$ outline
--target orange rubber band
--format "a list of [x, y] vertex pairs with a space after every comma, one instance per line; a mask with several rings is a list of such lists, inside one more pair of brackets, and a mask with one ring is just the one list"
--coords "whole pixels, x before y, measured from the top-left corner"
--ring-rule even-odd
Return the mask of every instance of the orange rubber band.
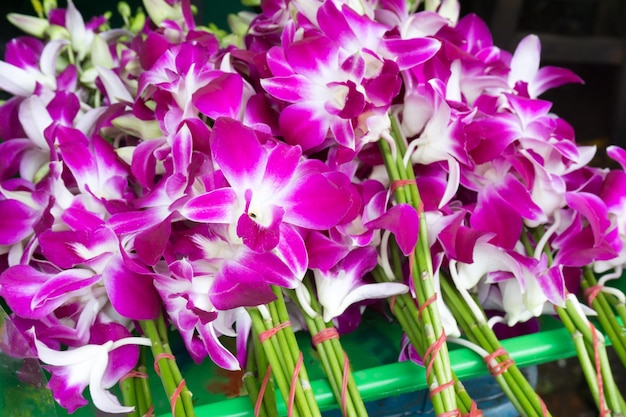
[[271, 371], [271, 367], [268, 363], [267, 369], [261, 384], [258, 395], [255, 405], [254, 410], [254, 417], [258, 417], [259, 415], [266, 389], [268, 385]]
[[416, 181], [415, 179], [409, 180], [411, 179], [398, 179], [400, 180], [395, 180], [391, 182], [390, 186], [390, 190], [393, 194], [398, 188], [405, 186], [410, 185], [416, 185]]
[[171, 408], [172, 417], [175, 417], [175, 407], [178, 400], [184, 388], [186, 383], [184, 379], [182, 379], [178, 386], [175, 390], [173, 394], [170, 402]]
[[605, 397], [603, 381], [601, 369], [601, 361], [599, 349], [599, 341], [597, 332], [595, 328], [591, 322], [588, 323], [591, 329], [593, 338], [594, 356], [596, 371], [598, 390], [598, 400], [600, 407], [600, 417], [605, 417], [610, 415], [610, 410], [608, 410], [605, 401]]
[[[485, 357], [484, 360], [491, 375], [497, 377], [501, 375], [508, 370], [509, 367], [516, 363], [508, 356], [508, 352], [504, 348], [500, 347], [490, 354]], [[506, 358], [500, 362], [497, 361], [497, 357], [502, 356]], [[492, 363], [495, 362], [495, 364]]]
[[151, 405], [148, 410], [142, 417], [150, 417], [154, 416], [154, 405]]
[[431, 297], [424, 302], [418, 309], [418, 320], [421, 320], [423, 312], [430, 304], [434, 303], [437, 299], [437, 293], [434, 293]]
[[314, 346], [318, 346], [321, 343], [334, 338], [339, 338], [338, 331], [333, 326], [329, 328], [325, 328], [321, 330], [316, 334], [312, 338], [312, 342]]
[[157, 355], [156, 354], [154, 361], [154, 369], [158, 377], [159, 375], [160, 377], [160, 369], [158, 364], [159, 360], [164, 359], [176, 360], [175, 359], [175, 358], [172, 354], [166, 353], [161, 353]]
[[121, 378], [120, 377], [119, 383], [121, 383], [127, 379], [132, 378], [148, 379], [148, 374], [144, 372], [136, 371], [138, 370], [134, 370], [129, 372]]
[[583, 294], [586, 299], [589, 306], [591, 306], [596, 297], [601, 293], [603, 287], [600, 285], [596, 285], [588, 288], [584, 290]]
[[297, 379], [300, 371], [303, 365], [303, 355], [301, 351], [300, 353], [292, 376], [289, 395], [288, 412], [288, 417], [292, 417], [297, 383]]
[[481, 417], [483, 416], [483, 412], [479, 409], [477, 404], [473, 399], [471, 405], [470, 410], [468, 413], [462, 414], [462, 417]]
[[268, 339], [274, 336], [279, 331], [289, 326], [290, 326], [290, 321], [286, 321], [286, 322], [280, 324], [275, 327], [265, 331], [259, 334], [259, 338], [260, 344], [264, 342]]
[[430, 346], [429, 346], [424, 355], [424, 361], [426, 364], [426, 376], [428, 380], [430, 377], [434, 363], [435, 356], [442, 347], [446, 340], [445, 333], [442, 332], [439, 338]]

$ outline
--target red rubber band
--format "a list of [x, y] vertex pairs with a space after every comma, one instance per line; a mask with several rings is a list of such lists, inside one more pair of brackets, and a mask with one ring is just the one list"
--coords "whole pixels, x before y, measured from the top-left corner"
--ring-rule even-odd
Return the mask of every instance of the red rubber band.
[[426, 375], [427, 379], [430, 379], [431, 372], [434, 365], [434, 360], [436, 355], [446, 341], [445, 333], [442, 332], [439, 338], [430, 346], [429, 346], [424, 355], [424, 360], [426, 364]]
[[176, 360], [175, 359], [175, 358], [172, 354], [166, 353], [161, 353], [157, 355], [156, 354], [154, 361], [154, 369], [158, 377], [159, 375], [160, 377], [160, 369], [158, 364], [159, 360], [164, 359]]
[[603, 287], [600, 285], [596, 285], [588, 288], [584, 290], [583, 294], [586, 299], [589, 306], [591, 306], [597, 295], [599, 295], [602, 290]]
[[329, 328], [325, 328], [321, 330], [316, 334], [312, 338], [312, 342], [314, 346], [318, 346], [321, 343], [334, 338], [339, 338], [338, 331], [333, 326]]
[[391, 192], [394, 193], [398, 188], [409, 185], [416, 185], [416, 181], [415, 179], [409, 180], [411, 179], [398, 179], [400, 180], [395, 180], [391, 182], [390, 187]]
[[184, 388], [186, 383], [184, 379], [182, 379], [178, 386], [175, 390], [173, 394], [170, 402], [171, 408], [172, 417], [176, 417], [175, 414], [175, 407], [178, 400]]
[[434, 303], [437, 299], [437, 293], [434, 293], [431, 297], [424, 302], [418, 309], [418, 320], [421, 320], [423, 312], [430, 304]]
[[[508, 370], [508, 368], [514, 364], [514, 361], [508, 356], [508, 352], [504, 348], [500, 347], [490, 354], [483, 359], [486, 364], [489, 371], [492, 376], [497, 377], [501, 375]], [[496, 359], [500, 356], [504, 356], [506, 358], [499, 362]]]
[[342, 386], [341, 395], [342, 407], [344, 416], [348, 416], [347, 411], [347, 393], [348, 385], [349, 365], [349, 361], [348, 356], [344, 351], [344, 364], [343, 369]]
[[395, 310], [396, 298], [398, 298], [394, 295], [395, 296], [390, 297], [389, 303], [391, 312], [395, 314]]
[[599, 341], [597, 332], [595, 328], [591, 322], [588, 322], [592, 332], [594, 352], [594, 356], [598, 388], [598, 400], [600, 407], [600, 417], [605, 417], [610, 415], [609, 411], [606, 406], [605, 401], [605, 397], [602, 374], [601, 371], [601, 362], [599, 348]]
[[286, 320], [286, 322], [280, 324], [275, 327], [265, 331], [259, 334], [259, 338], [260, 344], [264, 342], [268, 339], [274, 336], [279, 331], [289, 326], [290, 326], [290, 322]]
[[268, 364], [265, 374], [260, 387], [257, 399], [255, 404], [254, 411], [254, 417], [258, 417], [259, 415], [266, 389], [268, 385], [271, 371], [271, 366]]
[[546, 405], [544, 401], [540, 398], [541, 405], [542, 411], [542, 416], [544, 417], [548, 417], [549, 413]]
[[462, 417], [481, 417], [483, 416], [483, 412], [479, 409], [477, 404], [473, 399], [471, 405], [470, 410], [468, 413], [462, 414]]
[[289, 395], [288, 413], [288, 417], [292, 417], [295, 398], [297, 380], [298, 376], [303, 364], [303, 355], [301, 351], [300, 353], [292, 376]]
[[150, 417], [154, 416], [154, 405], [151, 405], [148, 410], [142, 417]]
[[430, 389], [430, 396], [431, 398], [438, 394], [442, 391], [446, 389], [454, 386], [455, 382], [454, 380], [451, 380], [447, 382], [436, 387]]
[[136, 371], [138, 370], [134, 370], [129, 372], [121, 378], [120, 377], [119, 383], [121, 383], [127, 379], [132, 378], [148, 379], [148, 374], [144, 372]]

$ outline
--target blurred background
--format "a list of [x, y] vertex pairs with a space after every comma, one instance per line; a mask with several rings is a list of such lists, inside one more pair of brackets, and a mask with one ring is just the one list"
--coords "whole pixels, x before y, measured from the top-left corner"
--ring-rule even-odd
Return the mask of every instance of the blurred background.
[[[595, 164], [608, 167], [611, 163], [606, 157], [602, 149], [611, 144], [626, 146], [626, 24], [626, 1], [620, 0], [461, 0], [462, 14], [475, 13], [487, 22], [492, 31], [495, 44], [510, 51], [514, 50], [519, 40], [528, 33], [537, 33], [542, 41], [542, 66], [553, 65], [569, 68], [585, 80], [584, 85], [567, 85], [548, 92], [541, 97], [554, 102], [552, 110], [573, 126], [580, 144], [596, 144], [599, 148]], [[538, 389], [554, 416], [586, 417], [598, 415], [575, 357], [539, 366]], [[226, 15], [242, 10], [238, 1], [192, 0], [198, 9], [198, 22], [212, 22], [226, 30]], [[1, 0], [0, 5], [0, 56], [4, 56], [4, 43], [22, 34], [4, 19], [7, 13], [14, 12], [33, 14], [30, 0]], [[115, 10], [117, 1], [73, 0], [85, 17], [113, 11], [113, 25], [120, 25]], [[619, 386], [626, 386], [626, 373], [623, 366], [616, 361], [614, 367]], [[138, 7], [142, 0], [127, 0], [133, 9]], [[59, 6], [65, 7], [65, 0], [59, 0]]]

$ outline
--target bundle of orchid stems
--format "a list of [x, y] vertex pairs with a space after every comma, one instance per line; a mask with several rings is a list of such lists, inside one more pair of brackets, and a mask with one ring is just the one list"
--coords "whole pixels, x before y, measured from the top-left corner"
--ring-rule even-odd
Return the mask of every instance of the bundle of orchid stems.
[[447, 345], [456, 342], [476, 352], [522, 416], [549, 416], [550, 412], [499, 341], [493, 327], [498, 322], [512, 327], [546, 314], [558, 316], [570, 334], [601, 416], [622, 415], [626, 406], [612, 376], [601, 327], [626, 365], [626, 296], [605, 282], [620, 277], [626, 258], [626, 151], [614, 146], [606, 150], [621, 169], [592, 167], [595, 147], [576, 145], [573, 127], [550, 111], [551, 103], [538, 97], [550, 88], [583, 81], [567, 69], [540, 66], [540, 39], [527, 35], [512, 54], [494, 45], [488, 28], [476, 15], [461, 16], [458, 1], [352, 0], [263, 0], [253, 10], [230, 17], [230, 33], [196, 21], [190, 0], [146, 0], [136, 12], [120, 1], [121, 28], [111, 28], [111, 13], [86, 20], [71, 1], [33, 0], [34, 16], [11, 14], [7, 18], [26, 33], [10, 41], [0, 65], [0, 89], [5, 94], [0, 113], [0, 296], [13, 321], [49, 374], [49, 387], [59, 405], [72, 412], [88, 404], [83, 392], [88, 388], [93, 406], [105, 412], [147, 416], [155, 414], [146, 369], [154, 364], [175, 417], [194, 416], [194, 400], [168, 340], [175, 331], [198, 367], [205, 359], [228, 371], [242, 370], [253, 416], [278, 416], [277, 395], [281, 396], [288, 416], [313, 417], [321, 415], [294, 332], [307, 330], [343, 416], [368, 415], [340, 337], [358, 326], [365, 309], [388, 309], [406, 333], [400, 355], [423, 365], [435, 413], [440, 416], [483, 415], [454, 372]]

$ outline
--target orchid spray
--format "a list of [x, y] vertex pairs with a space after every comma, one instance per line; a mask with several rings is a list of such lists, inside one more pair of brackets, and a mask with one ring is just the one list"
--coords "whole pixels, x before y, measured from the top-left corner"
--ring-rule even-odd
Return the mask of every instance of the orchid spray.
[[[12, 320], [51, 375], [48, 387], [59, 404], [71, 412], [87, 404], [82, 392], [88, 388], [94, 405], [102, 411], [142, 416], [154, 413], [146, 380], [147, 357], [153, 358], [174, 417], [194, 416], [194, 402], [168, 340], [177, 331], [190, 357], [199, 365], [206, 358], [227, 371], [246, 369], [244, 380], [255, 416], [276, 416], [275, 383], [289, 416], [321, 416], [294, 331], [308, 330], [340, 410], [346, 417], [368, 415], [339, 336], [357, 326], [362, 312], [376, 300], [385, 299], [406, 333], [406, 355], [423, 364], [436, 414], [446, 416], [482, 414], [453, 371], [447, 343], [460, 343], [478, 352], [522, 416], [548, 416], [549, 411], [502, 347], [492, 328], [496, 321], [511, 325], [556, 312], [573, 336], [591, 390], [603, 415], [624, 411], [624, 402], [610, 374], [601, 335], [586, 317], [593, 312], [576, 297], [582, 287], [622, 360], [626, 359], [626, 343], [616, 316], [626, 317], [623, 294], [603, 285], [624, 268], [624, 171], [589, 167], [595, 148], [576, 145], [572, 126], [551, 112], [551, 103], [538, 97], [548, 89], [581, 80], [569, 70], [540, 66], [540, 39], [530, 34], [512, 54], [494, 46], [487, 26], [476, 15], [459, 16], [459, 2], [268, 0], [257, 4], [257, 13], [238, 15], [232, 34], [196, 24], [190, 0], [147, 0], [135, 14], [123, 1], [118, 8], [124, 27], [112, 29], [106, 15], [86, 21], [70, 0], [64, 9], [51, 0], [34, 3], [38, 16], [10, 15], [9, 20], [28, 34], [10, 41], [0, 65], [0, 87], [9, 97], [0, 110], [0, 294], [10, 311]], [[625, 151], [614, 147], [608, 153], [624, 167]], [[119, 382], [124, 405], [110, 391]]]

